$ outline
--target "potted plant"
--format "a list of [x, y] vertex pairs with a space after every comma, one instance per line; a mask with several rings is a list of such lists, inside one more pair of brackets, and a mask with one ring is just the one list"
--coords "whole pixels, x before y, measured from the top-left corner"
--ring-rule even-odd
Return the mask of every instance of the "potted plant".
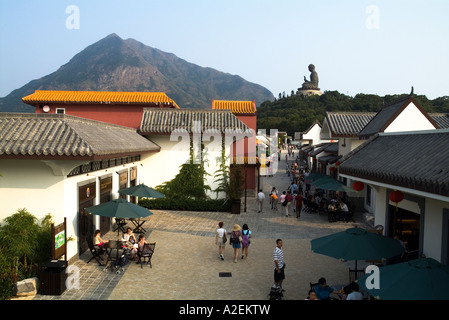
[[227, 195], [228, 198], [231, 202], [231, 213], [236, 214], [240, 214], [241, 199], [243, 192], [243, 176], [241, 166], [237, 165], [231, 167], [231, 171], [230, 178]]

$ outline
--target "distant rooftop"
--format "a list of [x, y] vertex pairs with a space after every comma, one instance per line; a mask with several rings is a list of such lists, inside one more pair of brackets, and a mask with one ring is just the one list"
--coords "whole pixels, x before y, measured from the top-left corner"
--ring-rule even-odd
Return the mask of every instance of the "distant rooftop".
[[68, 91], [46, 90], [37, 90], [33, 93], [21, 99], [26, 104], [40, 103], [98, 103], [121, 104], [149, 104], [168, 105], [178, 109], [180, 107], [163, 92], [124, 92], [102, 91]]
[[161, 134], [167, 134], [171, 133], [175, 130], [180, 129], [185, 130], [190, 133], [195, 130], [195, 122], [201, 125], [201, 132], [207, 130], [216, 132], [225, 133], [229, 130], [235, 130], [244, 132], [250, 129], [229, 110], [197, 109], [176, 109], [154, 108], [144, 108], [140, 130], [142, 134], [156, 133]]
[[239, 101], [217, 100], [213, 100], [212, 107], [212, 109], [221, 110], [231, 110], [234, 114], [241, 115], [255, 115], [256, 113], [255, 101]]

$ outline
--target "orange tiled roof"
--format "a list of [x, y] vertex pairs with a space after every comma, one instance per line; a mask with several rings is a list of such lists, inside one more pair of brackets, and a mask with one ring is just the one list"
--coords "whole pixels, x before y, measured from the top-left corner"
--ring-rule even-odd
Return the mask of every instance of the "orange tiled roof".
[[23, 102], [28, 103], [44, 102], [85, 103], [113, 103], [136, 104], [166, 104], [174, 106], [175, 108], [179, 108], [179, 106], [163, 92], [124, 92], [102, 91], [66, 91], [44, 90], [36, 90], [35, 93], [22, 98]]
[[256, 113], [255, 101], [234, 101], [218, 100], [214, 100], [213, 103], [212, 108], [215, 109], [222, 109], [220, 110], [226, 109], [231, 110], [234, 114], [238, 114], [255, 115]]

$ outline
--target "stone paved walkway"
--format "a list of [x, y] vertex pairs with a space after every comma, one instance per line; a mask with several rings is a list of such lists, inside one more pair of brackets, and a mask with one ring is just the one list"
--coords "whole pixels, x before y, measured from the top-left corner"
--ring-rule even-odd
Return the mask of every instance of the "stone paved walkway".
[[[287, 266], [285, 270], [286, 278], [283, 285], [285, 291], [284, 300], [303, 300], [307, 295], [309, 288], [309, 282], [315, 282], [321, 277], [325, 277], [330, 285], [348, 283], [348, 264], [335, 259], [311, 252], [309, 240], [353, 227], [354, 223], [335, 222], [330, 224], [324, 215], [302, 213], [300, 221], [295, 216], [285, 217], [279, 206], [277, 212], [270, 209], [267, 198], [262, 214], [257, 212], [256, 201], [253, 196], [247, 198], [247, 211], [237, 215], [228, 213], [168, 211], [153, 210], [153, 214], [144, 226], [147, 231], [146, 238], [148, 242], [157, 242], [151, 268], [147, 264], [142, 267], [133, 262], [129, 263], [121, 274], [110, 272], [103, 272], [104, 268], [97, 265], [94, 260], [87, 264], [90, 253], [86, 252], [73, 265], [76, 272], [69, 275], [69, 279], [79, 279], [79, 282], [70, 282], [74, 288], [68, 289], [60, 296], [36, 295], [33, 300], [215, 300], [267, 300], [270, 288], [273, 283], [272, 257], [276, 238], [282, 238], [284, 243], [283, 249]], [[232, 248], [228, 245], [225, 252], [225, 261], [220, 260], [214, 240], [218, 221], [223, 221], [226, 229], [230, 231], [234, 224], [248, 224], [253, 235], [248, 258], [234, 263]], [[263, 189], [267, 196], [273, 185], [281, 192], [291, 183], [285, 171], [285, 160], [281, 160], [277, 173], [272, 177], [262, 177]], [[360, 213], [353, 217], [359, 226], [366, 227]], [[110, 232], [105, 237], [115, 239], [117, 233]], [[222, 272], [231, 273], [231, 277], [219, 277]]]

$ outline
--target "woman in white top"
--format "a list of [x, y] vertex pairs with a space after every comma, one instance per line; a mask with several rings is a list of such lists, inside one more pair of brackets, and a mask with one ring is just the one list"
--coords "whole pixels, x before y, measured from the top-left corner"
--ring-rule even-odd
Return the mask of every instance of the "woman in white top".
[[224, 260], [224, 257], [225, 243], [223, 240], [226, 235], [226, 229], [223, 228], [223, 222], [219, 222], [217, 231], [215, 241], [216, 245], [218, 245], [219, 257], [220, 255], [221, 260]]

